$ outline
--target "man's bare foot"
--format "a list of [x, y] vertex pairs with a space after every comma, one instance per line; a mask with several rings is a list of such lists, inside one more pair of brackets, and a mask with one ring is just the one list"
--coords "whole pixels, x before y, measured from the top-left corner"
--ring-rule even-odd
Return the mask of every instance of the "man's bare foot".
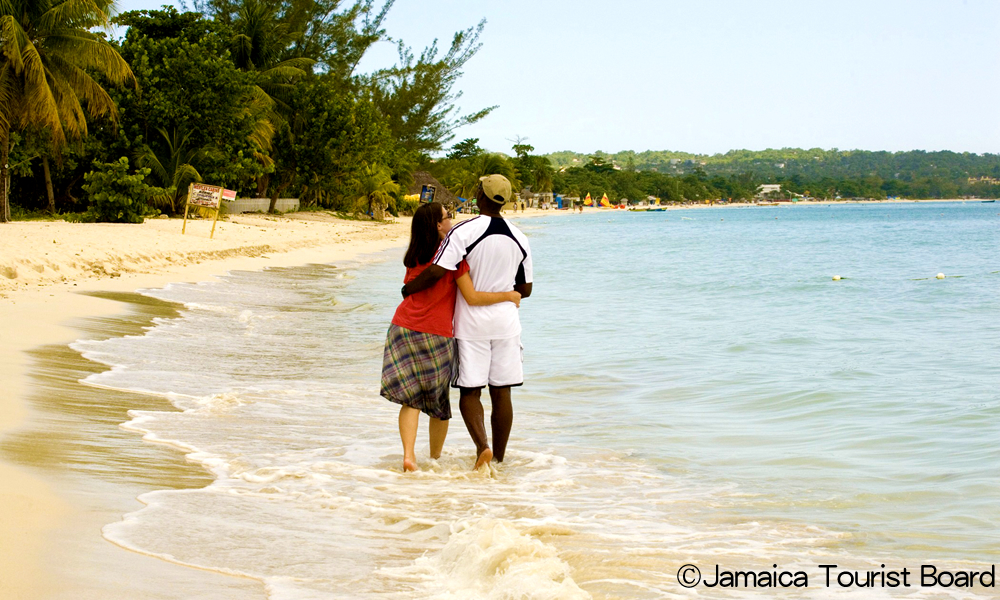
[[412, 472], [419, 471], [415, 460], [413, 459], [404, 458], [403, 463], [403, 468], [404, 472]]
[[493, 456], [491, 449], [487, 448], [481, 452], [478, 457], [473, 470], [477, 470], [484, 465], [488, 464], [492, 460]]

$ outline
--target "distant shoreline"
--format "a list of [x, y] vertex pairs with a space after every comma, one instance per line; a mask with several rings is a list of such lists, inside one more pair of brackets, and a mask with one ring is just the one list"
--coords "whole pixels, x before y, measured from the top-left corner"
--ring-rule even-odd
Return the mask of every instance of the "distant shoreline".
[[[787, 206], [832, 205], [867, 204], [915, 204], [938, 203], [974, 203], [989, 202], [989, 199], [926, 199], [912, 200], [908, 199], [876, 200], [801, 200], [796, 202], [788, 201], [781, 201], [764, 203], [748, 202], [733, 202], [701, 204], [661, 204], [660, 206], [671, 211], [675, 210], [736, 207], [749, 208], [753, 207], [768, 208]], [[598, 210], [629, 210], [626, 209], [598, 208]], [[588, 210], [594, 210], [595, 207], [584, 207]]]

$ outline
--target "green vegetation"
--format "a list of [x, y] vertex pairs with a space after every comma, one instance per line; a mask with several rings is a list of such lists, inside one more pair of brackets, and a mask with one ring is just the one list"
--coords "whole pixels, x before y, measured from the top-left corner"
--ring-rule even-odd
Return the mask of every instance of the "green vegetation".
[[[79, 139], [87, 134], [89, 120], [107, 118], [114, 119], [117, 113], [116, 106], [95, 76], [117, 86], [134, 79], [129, 66], [106, 40], [89, 30], [108, 25], [111, 0], [92, 0], [88, 2], [45, 0], [6, 0], [0, 4], [0, 113], [0, 183], [5, 184], [9, 176], [11, 142], [20, 140], [12, 135], [21, 132], [30, 139], [21, 146], [41, 157], [45, 182], [51, 196], [49, 154], [60, 150], [70, 140]], [[0, 185], [0, 222], [10, 221], [10, 212], [7, 185]]]
[[511, 181], [513, 190], [517, 192], [523, 188], [530, 188], [535, 192], [551, 192], [554, 172], [548, 158], [529, 154], [534, 150], [532, 146], [517, 142], [512, 148], [517, 155], [513, 158], [503, 154], [487, 152], [478, 146], [478, 138], [470, 138], [455, 144], [445, 158], [425, 164], [422, 168], [428, 171], [458, 196], [468, 199], [473, 197], [476, 186], [481, 175], [502, 174]]
[[[10, 164], [9, 189], [17, 214], [85, 212], [88, 218], [135, 222], [150, 204], [168, 214], [182, 213], [188, 185], [196, 180], [235, 189], [239, 195], [272, 198], [298, 196], [304, 206], [353, 213], [362, 197], [367, 212], [378, 218], [386, 210], [394, 212], [414, 171], [430, 163], [430, 154], [444, 150], [456, 128], [482, 119], [492, 108], [459, 115], [455, 86], [465, 64], [477, 52], [484, 23], [456, 33], [442, 53], [436, 42], [418, 54], [399, 41], [399, 63], [374, 73], [355, 74], [358, 63], [374, 43], [388, 39], [382, 26], [394, 0], [194, 0], [194, 11], [181, 12], [168, 6], [160, 10], [134, 11], [109, 18], [110, 0], [13, 0], [0, 4], [0, 143], [1, 164]], [[96, 31], [114, 24], [128, 28], [123, 40], [109, 40]], [[0, 186], [0, 222], [10, 218], [7, 201]], [[110, 189], [112, 174], [128, 179], [122, 188]], [[130, 206], [123, 197], [135, 193]]]
[[767, 183], [781, 184], [783, 198], [795, 195], [827, 199], [838, 198], [913, 198], [1000, 197], [1000, 155], [921, 151], [899, 152], [782, 149], [759, 151], [735, 150], [725, 154], [705, 155], [666, 151], [624, 152], [611, 155], [600, 152], [588, 156], [571, 152], [558, 152], [546, 156], [559, 171], [556, 177], [556, 191], [573, 195], [581, 192], [599, 196], [606, 192], [611, 199], [627, 198], [636, 199], [650, 195], [670, 200], [698, 200], [712, 198], [746, 199], [754, 196], [759, 185]]
[[88, 173], [85, 177], [86, 182], [83, 187], [91, 199], [90, 207], [78, 220], [90, 222], [141, 223], [145, 217], [156, 213], [149, 207], [148, 202], [155, 192], [143, 181], [150, 174], [150, 169], [140, 169], [133, 174], [129, 173], [129, 160], [123, 157], [112, 163], [95, 163], [97, 169]]
[[[519, 137], [508, 155], [485, 151], [473, 137], [448, 147], [457, 129], [486, 117], [495, 106], [460, 114], [456, 105], [460, 72], [479, 49], [484, 22], [455, 33], [448, 44], [433, 43], [418, 53], [398, 39], [398, 63], [374, 73], [357, 74], [358, 63], [376, 42], [389, 40], [382, 25], [395, 0], [193, 0], [193, 11], [180, 12], [172, 7], [110, 16], [112, 0], [3, 0], [0, 11], [0, 223], [19, 215], [73, 213], [96, 219], [134, 222], [150, 211], [180, 214], [190, 182], [200, 181], [235, 189], [240, 196], [270, 197], [272, 211], [278, 197], [297, 196], [304, 207], [380, 216], [412, 208], [403, 198], [416, 170], [427, 170], [457, 195], [470, 198], [480, 177], [495, 172], [509, 177], [515, 189], [637, 200], [653, 196], [671, 201], [752, 198], [762, 183], [781, 183], [783, 196], [939, 198], [965, 196], [1000, 197], [1000, 156], [945, 152], [883, 152], [783, 149], [704, 156], [681, 152], [555, 153], [543, 157]], [[128, 28], [123, 39], [110, 41], [103, 32], [113, 24]]]

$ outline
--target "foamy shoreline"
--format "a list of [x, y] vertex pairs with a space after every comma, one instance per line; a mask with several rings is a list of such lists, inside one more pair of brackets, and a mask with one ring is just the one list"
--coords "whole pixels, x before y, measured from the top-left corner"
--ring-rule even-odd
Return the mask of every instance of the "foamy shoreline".
[[[210, 221], [188, 221], [186, 236], [181, 234], [180, 219], [152, 219], [141, 225], [50, 222], [17, 222], [0, 227], [0, 384], [6, 393], [0, 404], [0, 437], [23, 426], [31, 410], [25, 399], [31, 383], [28, 373], [34, 362], [25, 352], [49, 344], [68, 344], [81, 336], [74, 324], [86, 318], [111, 317], [127, 309], [122, 304], [92, 296], [88, 292], [132, 292], [139, 289], [162, 287], [170, 283], [207, 281], [233, 270], [250, 270], [342, 261], [406, 244], [409, 233], [409, 217], [383, 223], [343, 220], [319, 213], [300, 213], [288, 216], [242, 215], [218, 223], [213, 240], [209, 239]], [[74, 582], [59, 581], [48, 567], [62, 550], [51, 542], [55, 529], [88, 529], [79, 525], [87, 517], [54, 489], [52, 479], [0, 460], [0, 477], [5, 482], [0, 494], [0, 538], [18, 542], [0, 545], [0, 598], [40, 598], [63, 594]], [[569, 212], [530, 210], [514, 218], [565, 214]], [[86, 535], [100, 536], [99, 530], [87, 530]], [[180, 575], [188, 573], [186, 567], [175, 567]]]

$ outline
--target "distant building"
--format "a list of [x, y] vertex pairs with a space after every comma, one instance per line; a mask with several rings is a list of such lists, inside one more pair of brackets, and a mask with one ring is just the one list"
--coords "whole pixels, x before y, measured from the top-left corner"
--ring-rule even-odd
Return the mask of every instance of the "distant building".
[[780, 194], [781, 190], [781, 184], [763, 184], [758, 187], [757, 196], [760, 197], [766, 197], [772, 194]]

